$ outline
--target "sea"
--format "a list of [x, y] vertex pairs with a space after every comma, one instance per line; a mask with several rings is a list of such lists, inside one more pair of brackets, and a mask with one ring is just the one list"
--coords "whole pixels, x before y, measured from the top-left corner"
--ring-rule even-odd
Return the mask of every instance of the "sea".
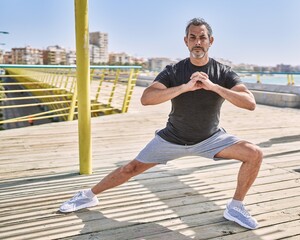
[[[267, 84], [284, 85], [291, 85], [292, 81], [290, 77], [289, 81], [290, 79], [290, 84], [288, 82], [288, 76], [284, 74], [262, 74], [264, 75], [260, 75], [260, 82], [263, 84]], [[240, 77], [243, 82], [254, 83], [258, 82], [257, 81], [257, 75], [254, 74], [248, 75], [239, 74]], [[297, 86], [300, 86], [300, 74], [293, 74], [294, 82], [293, 86], [294, 85]]]
[[[291, 85], [300, 86], [300, 74], [298, 73], [293, 75], [294, 84], [292, 84], [292, 80], [290, 76], [290, 79], [287, 74], [274, 74], [269, 73], [265, 74], [261, 74], [259, 75], [260, 83], [265, 84], [286, 85]], [[257, 75], [255, 74], [250, 74], [238, 73], [238, 74], [243, 82], [252, 83], [256, 83], [257, 81]], [[151, 80], [153, 81], [155, 77], [158, 73], [152, 72], [148, 72], [146, 73], [144, 72], [140, 73], [138, 78], [142, 80]], [[290, 82], [289, 84], [288, 79]]]

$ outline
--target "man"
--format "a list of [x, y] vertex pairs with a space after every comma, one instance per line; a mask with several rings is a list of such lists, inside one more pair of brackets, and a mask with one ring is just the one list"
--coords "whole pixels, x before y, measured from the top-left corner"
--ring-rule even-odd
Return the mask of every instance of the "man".
[[150, 105], [159, 104], [169, 100], [172, 100], [172, 107], [166, 127], [157, 132], [155, 136], [134, 160], [110, 173], [91, 189], [81, 191], [60, 207], [60, 212], [70, 212], [97, 205], [98, 201], [96, 195], [106, 190], [117, 186], [127, 181], [131, 178], [158, 164], [165, 164], [169, 161], [183, 156], [194, 155], [214, 159], [235, 159], [242, 162], [238, 175], [237, 186], [233, 198], [227, 205], [223, 216], [229, 220], [234, 221], [244, 227], [251, 229], [257, 228], [257, 222], [244, 207], [243, 201], [246, 194], [256, 178], [262, 161], [262, 152], [257, 146], [227, 133], [219, 125], [220, 108], [225, 99], [238, 107], [254, 111], [256, 104], [253, 95], [241, 82], [239, 76], [228, 67], [208, 57], [208, 51], [214, 40], [211, 27], [202, 19], [194, 18], [187, 25], [184, 41], [190, 52], [190, 57], [181, 61], [174, 65], [169, 65], [157, 76], [152, 85], [145, 89], [141, 99], [142, 105]]

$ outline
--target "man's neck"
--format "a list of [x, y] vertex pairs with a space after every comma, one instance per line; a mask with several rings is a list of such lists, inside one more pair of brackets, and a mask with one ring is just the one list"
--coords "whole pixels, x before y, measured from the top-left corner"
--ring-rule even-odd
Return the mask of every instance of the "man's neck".
[[209, 61], [209, 58], [207, 54], [205, 57], [204, 55], [204, 57], [200, 59], [194, 58], [191, 56], [190, 55], [190, 60], [193, 65], [198, 66], [202, 66], [206, 65]]

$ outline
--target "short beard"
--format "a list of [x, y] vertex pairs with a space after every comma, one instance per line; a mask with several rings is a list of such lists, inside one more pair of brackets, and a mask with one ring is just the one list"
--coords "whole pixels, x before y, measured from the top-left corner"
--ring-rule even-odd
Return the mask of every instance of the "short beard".
[[205, 58], [206, 52], [202, 52], [201, 54], [196, 54], [192, 52], [191, 53], [192, 57], [196, 59], [202, 59], [204, 56]]
[[194, 48], [190, 51], [190, 52], [193, 58], [200, 59], [201, 59], [206, 56], [206, 53], [208, 52], [208, 48], [206, 51], [204, 48], [200, 48], [202, 49], [202, 53], [198, 54], [197, 54], [193, 52]]

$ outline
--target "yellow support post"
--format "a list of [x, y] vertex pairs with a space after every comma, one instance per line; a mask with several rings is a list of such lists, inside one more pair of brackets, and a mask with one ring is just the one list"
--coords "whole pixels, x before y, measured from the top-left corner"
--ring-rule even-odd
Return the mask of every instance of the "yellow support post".
[[51, 74], [52, 78], [50, 84], [52, 86], [54, 86], [55, 82], [56, 76], [55, 74]]
[[74, 92], [75, 91], [74, 88], [75, 90], [75, 86], [76, 78], [75, 77], [72, 77], [72, 79], [70, 87], [70, 92]]
[[290, 76], [291, 75], [287, 74], [287, 82], [288, 80], [287, 85], [290, 85], [291, 84], [290, 80]]
[[80, 174], [92, 174], [91, 145], [91, 117], [90, 94], [90, 76], [89, 53], [89, 40], [88, 17], [88, 0], [75, 0], [75, 12], [76, 46], [77, 81], [78, 99], [78, 119], [79, 141], [79, 152], [80, 170]]
[[260, 76], [260, 74], [257, 74], [257, 83], [261, 83]]
[[99, 98], [100, 92], [102, 85], [103, 82], [105, 77], [106, 69], [103, 69], [102, 72], [101, 76], [97, 90], [95, 100], [97, 103]]
[[138, 73], [138, 70], [131, 69], [130, 72], [129, 76], [126, 90], [123, 103], [122, 109], [122, 113], [126, 113], [128, 110], [129, 105], [131, 98], [131, 96], [133, 92], [134, 87], [136, 84], [137, 77]]
[[71, 67], [67, 73], [67, 75], [64, 86], [64, 89], [67, 89], [69, 78], [69, 77], [71, 73]]
[[107, 107], [111, 107], [111, 105], [114, 95], [116, 89], [117, 83], [119, 79], [120, 71], [120, 69], [117, 69], [115, 78], [113, 84], [111, 91], [110, 96], [108, 100]]
[[72, 99], [70, 105], [70, 107], [68, 117], [68, 121], [72, 121], [74, 119], [74, 115], [76, 104], [77, 97], [77, 93], [76, 84], [75, 87], [72, 97]]
[[291, 85], [295, 85], [294, 76], [295, 75], [291, 74]]
[[57, 87], [62, 88], [63, 82], [64, 82], [66, 73], [64, 71], [63, 73], [59, 73], [60, 75], [60, 79], [59, 86]]

